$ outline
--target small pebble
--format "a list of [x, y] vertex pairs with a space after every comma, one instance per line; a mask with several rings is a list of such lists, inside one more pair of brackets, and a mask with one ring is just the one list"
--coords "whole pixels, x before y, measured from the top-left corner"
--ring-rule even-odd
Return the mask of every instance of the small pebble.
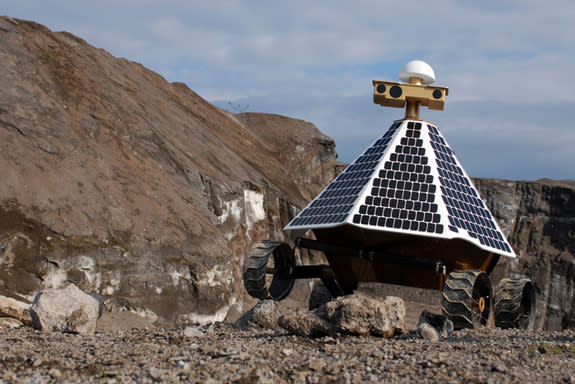
[[496, 372], [505, 373], [507, 370], [506, 366], [502, 363], [495, 363], [492, 367], [492, 371]]
[[186, 327], [183, 331], [183, 336], [185, 337], [192, 338], [199, 337], [204, 335], [204, 333], [196, 328], [192, 327]]
[[51, 368], [48, 373], [50, 376], [56, 379], [58, 379], [62, 377], [62, 374], [60, 370], [56, 368]]
[[440, 335], [438, 331], [432, 326], [426, 323], [420, 323], [418, 326], [418, 332], [420, 336], [426, 340], [434, 342], [436, 342], [440, 340]]

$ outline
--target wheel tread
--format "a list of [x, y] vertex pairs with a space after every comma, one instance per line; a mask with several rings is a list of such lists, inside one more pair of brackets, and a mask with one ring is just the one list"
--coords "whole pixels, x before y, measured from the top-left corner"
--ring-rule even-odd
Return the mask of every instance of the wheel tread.
[[[275, 275], [270, 285], [266, 280], [267, 267], [271, 256], [274, 266], [277, 259], [282, 263], [293, 263], [293, 255], [288, 256], [288, 260], [282, 260], [281, 257], [276, 258], [275, 252], [281, 252], [280, 248], [289, 246], [281, 242], [267, 240], [263, 240], [254, 244], [249, 251], [244, 262], [243, 273], [243, 280], [244, 286], [249, 295], [255, 298], [262, 299], [271, 299], [280, 300], [286, 297], [289, 293], [293, 285], [293, 280], [279, 280]], [[283, 248], [284, 252], [285, 257], [285, 248]]]
[[[495, 317], [496, 325], [501, 328], [519, 328], [533, 331], [535, 318], [535, 293], [533, 283], [528, 279], [512, 279], [506, 278], [501, 280], [496, 289], [495, 300]], [[522, 307], [522, 302], [524, 298], [524, 290], [529, 289], [529, 294], [532, 295], [530, 306], [533, 308], [526, 309]]]
[[455, 329], [470, 328], [474, 327], [473, 309], [471, 305], [473, 294], [474, 286], [477, 279], [484, 272], [477, 270], [469, 270], [465, 271], [454, 271], [450, 273], [445, 283], [441, 298], [441, 304], [443, 313], [452, 321]]

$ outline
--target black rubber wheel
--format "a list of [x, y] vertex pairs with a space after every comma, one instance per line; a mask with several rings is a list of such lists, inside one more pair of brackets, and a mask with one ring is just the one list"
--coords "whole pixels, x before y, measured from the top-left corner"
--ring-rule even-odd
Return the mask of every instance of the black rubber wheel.
[[501, 280], [496, 289], [495, 298], [495, 323], [497, 327], [504, 328], [517, 328], [530, 331], [534, 329], [536, 313], [536, 292], [535, 287], [529, 279], [510, 279], [506, 278]]
[[494, 326], [493, 305], [494, 307], [493, 290], [489, 278], [487, 274], [478, 270], [468, 270], [466, 271], [455, 271], [449, 274], [444, 286], [441, 303], [443, 314], [447, 316], [452, 322], [455, 329], [490, 327]]
[[282, 300], [288, 296], [292, 289], [294, 284], [294, 279], [281, 279], [276, 272], [282, 267], [295, 266], [294, 254], [288, 244], [274, 241], [264, 240], [253, 245], [249, 252], [244, 262], [243, 277], [244, 286], [250, 296], [260, 299], [272, 299], [277, 301]]

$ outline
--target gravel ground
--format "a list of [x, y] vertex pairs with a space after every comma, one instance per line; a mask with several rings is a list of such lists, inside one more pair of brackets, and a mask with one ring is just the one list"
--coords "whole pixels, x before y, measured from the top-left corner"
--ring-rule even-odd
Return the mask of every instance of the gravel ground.
[[423, 383], [575, 383], [575, 331], [526, 333], [514, 330], [467, 330], [455, 332], [452, 338], [436, 343], [425, 341], [412, 332], [400, 337], [388, 340], [372, 337], [355, 337], [347, 336], [310, 339], [289, 335], [282, 331], [255, 329], [240, 332], [227, 323], [178, 329], [145, 328], [97, 333], [90, 336], [40, 332], [27, 328], [0, 330], [0, 383], [96, 382], [101, 383], [157, 382], [226, 383], [354, 383], [362, 382]]

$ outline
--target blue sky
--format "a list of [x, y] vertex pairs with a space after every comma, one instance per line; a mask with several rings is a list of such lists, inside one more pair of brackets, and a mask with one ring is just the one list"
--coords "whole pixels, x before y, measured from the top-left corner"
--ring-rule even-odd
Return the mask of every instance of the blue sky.
[[394, 119], [404, 117], [401, 109], [382, 108], [372, 103], [372, 79], [395, 80], [402, 65], [412, 59], [424, 59], [435, 69], [437, 85], [450, 87], [444, 112], [421, 110], [421, 118], [437, 123], [470, 176], [533, 180], [545, 177], [556, 179], [575, 179], [575, 131], [570, 115], [575, 109], [575, 76], [571, 74], [575, 55], [575, 1], [505, 1], [437, 0], [432, 2], [371, 0], [341, 1], [202, 0], [101, 0], [97, 2], [62, 0], [1, 0], [0, 14], [35, 21], [57, 31], [68, 31], [111, 53], [143, 64], [171, 81], [182, 81], [203, 97], [219, 106], [256, 112], [276, 113], [309, 121], [335, 140], [340, 160], [350, 162], [368, 145], [386, 130]]

